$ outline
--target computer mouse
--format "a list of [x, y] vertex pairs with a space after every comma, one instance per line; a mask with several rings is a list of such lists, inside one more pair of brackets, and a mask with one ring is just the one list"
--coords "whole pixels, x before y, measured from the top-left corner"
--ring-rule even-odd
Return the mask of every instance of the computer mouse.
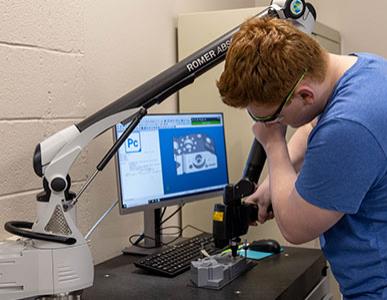
[[281, 252], [281, 248], [280, 244], [276, 241], [272, 239], [264, 239], [260, 240], [254, 241], [249, 244], [249, 249], [253, 251], [265, 252], [274, 253], [276, 254]]

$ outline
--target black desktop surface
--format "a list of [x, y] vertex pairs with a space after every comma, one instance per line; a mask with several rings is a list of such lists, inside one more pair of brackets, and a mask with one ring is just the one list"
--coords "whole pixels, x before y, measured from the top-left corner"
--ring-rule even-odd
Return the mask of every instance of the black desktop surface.
[[140, 300], [155, 299], [209, 299], [213, 300], [236, 299], [289, 299], [293, 300], [302, 299], [316, 286], [325, 275], [326, 271], [326, 261], [321, 251], [322, 250], [290, 247], [284, 247], [285, 251], [280, 254], [258, 261], [255, 267], [220, 290], [211, 290], [194, 287], [190, 279], [190, 270], [173, 278], [169, 278], [152, 275], [132, 265], [140, 256], [121, 255], [96, 266], [95, 271], [94, 286], [83, 291], [82, 299], [136, 299]]

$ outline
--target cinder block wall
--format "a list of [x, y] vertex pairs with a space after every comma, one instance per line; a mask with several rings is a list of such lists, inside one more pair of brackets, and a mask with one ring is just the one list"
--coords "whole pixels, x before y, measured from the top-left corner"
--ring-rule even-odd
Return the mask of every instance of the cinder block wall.
[[[0, 107], [0, 138], [2, 146], [0, 152], [0, 223], [2, 228], [7, 220], [26, 220], [33, 221], [35, 216], [35, 194], [41, 190], [41, 179], [34, 174], [32, 167], [32, 155], [36, 144], [60, 129], [80, 120], [86, 116], [84, 55], [85, 37], [82, 0], [64, 1], [0, 1]], [[84, 169], [87, 163], [87, 155], [83, 154], [72, 171], [75, 188], [85, 180]], [[4, 238], [8, 236], [3, 229], [0, 229], [0, 237]]]
[[[204, 10], [240, 8], [254, 6], [254, 0], [217, 0], [209, 1], [201, 0], [173, 1], [144, 0], [90, 1], [78, 0], [56, 1], [31, 0], [21, 1], [0, 0], [0, 142], [0, 240], [11, 236], [2, 228], [5, 222], [11, 220], [34, 221], [36, 213], [35, 195], [41, 190], [41, 179], [34, 174], [32, 166], [32, 157], [36, 144], [59, 130], [79, 121], [106, 105], [176, 62], [175, 20], [178, 13]], [[122, 248], [128, 244], [128, 236], [142, 231], [142, 213], [120, 216], [115, 208], [112, 213], [103, 221], [92, 236], [91, 246], [94, 259], [97, 263], [119, 254]], [[77, 207], [78, 215], [78, 225], [85, 234], [103, 212], [117, 199], [116, 182], [114, 167], [111, 163], [82, 196]], [[111, 133], [107, 132], [89, 145], [81, 155], [71, 170], [74, 191], [78, 191], [112, 143]], [[160, 112], [176, 112], [176, 103], [174, 97], [155, 109]]]

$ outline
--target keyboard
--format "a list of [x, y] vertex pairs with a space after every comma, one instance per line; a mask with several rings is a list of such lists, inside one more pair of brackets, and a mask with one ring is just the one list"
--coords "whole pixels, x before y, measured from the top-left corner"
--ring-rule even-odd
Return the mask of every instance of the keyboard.
[[161, 252], [149, 255], [136, 261], [133, 265], [146, 270], [151, 273], [169, 277], [173, 277], [182, 273], [190, 269], [191, 261], [193, 261], [204, 257], [201, 251], [203, 248], [210, 255], [221, 253], [222, 249], [215, 248], [214, 240], [211, 233], [203, 233], [163, 249]]

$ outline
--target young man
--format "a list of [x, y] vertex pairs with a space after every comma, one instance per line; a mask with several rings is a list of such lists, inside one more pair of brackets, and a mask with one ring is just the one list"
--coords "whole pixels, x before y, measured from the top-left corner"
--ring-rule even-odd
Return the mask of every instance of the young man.
[[[272, 204], [276, 221], [284, 237], [291, 243], [298, 244], [312, 240], [319, 236], [323, 251], [331, 266], [345, 299], [387, 299], [387, 73], [387, 60], [368, 54], [353, 54], [349, 56], [340, 56], [327, 53], [309, 36], [299, 31], [287, 21], [274, 19], [251, 19], [244, 23], [234, 37], [227, 54], [225, 68], [217, 84], [223, 101], [227, 104], [235, 107], [244, 108], [256, 122], [253, 127], [254, 135], [266, 151], [270, 174], [247, 201], [257, 203], [259, 207], [258, 219], [261, 224], [273, 216], [267, 212], [267, 207]], [[287, 146], [284, 129], [288, 125], [298, 128]]]

